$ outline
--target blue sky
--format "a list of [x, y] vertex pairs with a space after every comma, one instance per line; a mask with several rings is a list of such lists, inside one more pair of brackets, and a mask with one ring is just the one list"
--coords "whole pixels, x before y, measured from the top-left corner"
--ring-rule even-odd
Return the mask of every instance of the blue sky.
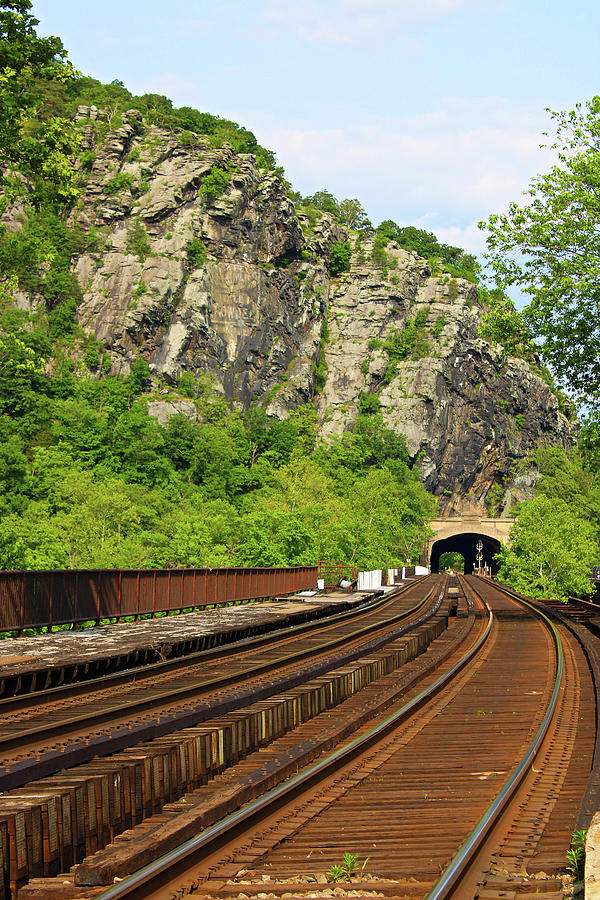
[[228, 117], [252, 129], [261, 143], [274, 150], [294, 187], [305, 195], [325, 186], [339, 197], [359, 197], [375, 224], [386, 218], [431, 229], [442, 239], [477, 252], [484, 246], [476, 221], [518, 199], [532, 177], [551, 163], [549, 151], [539, 149], [550, 123], [544, 107], [561, 110], [600, 93], [600, 8], [595, 0], [580, 0], [573, 6], [562, 0], [326, 0], [215, 0], [211, 3], [188, 0], [105, 0], [99, 5], [66, 0], [32, 0], [42, 33], [59, 35], [78, 69], [107, 82], [118, 77], [135, 93], [150, 91], [167, 94], [178, 105], [189, 105]]

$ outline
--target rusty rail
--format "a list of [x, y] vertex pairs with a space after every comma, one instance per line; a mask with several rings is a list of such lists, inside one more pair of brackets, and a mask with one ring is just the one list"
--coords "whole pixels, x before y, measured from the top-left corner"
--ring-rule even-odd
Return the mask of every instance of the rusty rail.
[[9, 571], [0, 571], [0, 631], [16, 631], [20, 633], [26, 628], [45, 627], [129, 616], [151, 615], [296, 592], [316, 587], [318, 566], [298, 566], [294, 567], [264, 568], [176, 569]]

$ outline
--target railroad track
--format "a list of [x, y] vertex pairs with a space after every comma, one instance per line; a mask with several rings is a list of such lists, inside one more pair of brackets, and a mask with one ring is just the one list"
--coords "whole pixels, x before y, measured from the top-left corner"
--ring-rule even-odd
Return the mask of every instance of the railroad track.
[[[0, 777], [17, 781], [0, 799], [0, 855], [12, 856], [2, 891], [10, 897], [33, 876], [55, 874], [103, 847], [124, 830], [148, 819], [191, 789], [200, 786], [285, 735], [373, 685], [363, 716], [383, 701], [381, 682], [415, 659], [445, 630], [448, 609], [457, 606], [454, 600], [442, 599], [444, 579], [432, 577], [389, 595], [357, 613], [298, 627], [276, 639], [252, 639], [236, 655], [231, 648], [191, 659], [173, 661], [130, 686], [123, 683], [121, 674], [109, 677], [105, 692], [94, 682], [7, 701], [0, 731], [6, 763]], [[300, 766], [353, 729], [355, 722], [348, 717], [328, 734], [307, 741], [289, 764]], [[26, 704], [26, 726], [19, 705]], [[280, 764], [275, 780], [286, 775]], [[74, 763], [80, 764], [64, 773], [58, 771]], [[235, 805], [237, 794], [226, 801]]]
[[[361, 877], [337, 889], [356, 897], [506, 897], [545, 893], [546, 899], [562, 896], [561, 872], [594, 752], [596, 720], [592, 679], [582, 646], [568, 629], [558, 629], [509, 593], [481, 579], [460, 580], [463, 615], [414, 663], [375, 681], [339, 704], [327, 735], [329, 711], [318, 714], [230, 770], [186, 797], [186, 811], [170, 806], [102, 851], [91, 855], [61, 882], [35, 881], [21, 891], [22, 899], [97, 896], [109, 900], [125, 897], [286, 898], [332, 895], [325, 873], [349, 851], [368, 861]], [[315, 752], [312, 764], [299, 769], [299, 746], [312, 740]], [[240, 787], [253, 781], [259, 789], [242, 805]], [[228, 800], [237, 790], [236, 798], [228, 816]], [[210, 817], [216, 808], [224, 815]]]
[[412, 621], [436, 590], [430, 585], [415, 584], [390, 596], [381, 597], [359, 610], [336, 614], [325, 621], [313, 621], [264, 636], [251, 638], [229, 646], [98, 678], [93, 684], [82, 682], [0, 700], [0, 790], [16, 787], [27, 777], [28, 766], [48, 774], [54, 765], [76, 764], [103, 753], [120, 749], [136, 740], [146, 740], [221, 713], [227, 713], [253, 698], [258, 700], [274, 691], [275, 685], [292, 687], [306, 678], [306, 672], [324, 671], [339, 659], [351, 659], [353, 652], [361, 652], [366, 642], [382, 640], [405, 621]]
[[[90, 682], [112, 673], [120, 673], [129, 678], [138, 671], [149, 671], [153, 665], [169, 664], [176, 659], [235, 643], [239, 646], [246, 639], [280, 630], [275, 620], [285, 615], [285, 628], [362, 606], [372, 595], [364, 594], [360, 597], [335, 591], [312, 601], [302, 601], [297, 597], [269, 598], [268, 602], [254, 601], [233, 606], [220, 604], [210, 609], [202, 609], [202, 627], [198, 629], [197, 611], [159, 619], [138, 620], [135, 624], [121, 621], [118, 626], [101, 626], [90, 631], [73, 628], [79, 633], [74, 641], [70, 633], [43, 635], [32, 639], [38, 646], [38, 653], [27, 658], [19, 653], [20, 638], [1, 643], [9, 659], [17, 660], [0, 667], [0, 697], [4, 698], [35, 693], [58, 687], [71, 687], [78, 682]], [[100, 634], [107, 641], [101, 651], [94, 638]], [[92, 638], [90, 647], [86, 639], [89, 634]]]

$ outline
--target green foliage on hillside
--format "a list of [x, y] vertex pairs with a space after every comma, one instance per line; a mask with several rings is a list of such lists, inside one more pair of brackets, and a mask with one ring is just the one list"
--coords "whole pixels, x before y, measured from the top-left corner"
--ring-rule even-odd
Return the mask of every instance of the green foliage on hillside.
[[21, 314], [5, 301], [0, 321], [0, 566], [17, 568], [206, 565], [278, 565], [315, 562], [319, 558], [339, 558], [367, 567], [414, 558], [427, 532], [425, 523], [435, 504], [410, 469], [404, 441], [384, 426], [379, 417], [360, 418], [355, 429], [340, 439], [314, 446], [316, 417], [312, 407], [301, 408], [284, 421], [270, 418], [257, 406], [241, 417], [205, 385], [186, 378], [185, 393], [195, 395], [199, 418], [196, 422], [178, 414], [163, 428], [149, 413], [144, 392], [150, 384], [147, 364], [140, 357], [128, 377], [90, 376], [54, 351], [45, 320]]
[[361, 231], [371, 227], [371, 223], [360, 201], [356, 198], [339, 200], [327, 190], [319, 190], [314, 195], [301, 198], [301, 206], [308, 210], [316, 210], [329, 213], [339, 224], [350, 229]]
[[12, 0], [0, 6], [0, 166], [8, 168], [0, 173], [0, 184], [9, 194], [19, 189], [19, 179], [13, 180], [12, 175], [15, 168], [30, 180], [30, 201], [35, 205], [48, 200], [58, 203], [70, 203], [77, 197], [77, 190], [72, 181], [72, 171], [69, 157], [75, 152], [77, 144], [75, 132], [71, 124], [55, 114], [47, 115], [42, 122], [36, 116], [37, 102], [36, 87], [41, 79], [64, 90], [73, 78], [74, 72], [61, 41], [56, 37], [40, 38], [34, 30], [39, 21], [31, 16], [31, 0]]
[[[178, 415], [163, 427], [147, 412], [153, 380], [146, 361], [138, 357], [127, 377], [109, 375], [110, 361], [102, 345], [84, 334], [74, 320], [81, 292], [72, 270], [77, 253], [101, 253], [103, 235], [68, 224], [69, 215], [94, 162], [94, 150], [80, 151], [73, 115], [80, 104], [97, 106], [104, 114], [93, 124], [97, 142], [132, 108], [141, 112], [140, 133], [151, 124], [170, 130], [186, 148], [231, 146], [235, 152], [255, 154], [258, 165], [283, 177], [272, 152], [260, 146], [251, 132], [226, 119], [187, 107], [175, 108], [169, 98], [156, 94], [133, 95], [120, 81], [107, 84], [73, 72], [59, 38], [38, 38], [29, 0], [0, 5], [0, 158], [4, 209], [19, 211], [9, 227], [0, 224], [0, 568], [210, 565], [278, 565], [316, 562], [319, 558], [342, 559], [364, 568], [416, 560], [427, 535], [426, 521], [435, 513], [435, 503], [410, 467], [405, 440], [383, 425], [378, 394], [364, 391], [359, 399], [359, 417], [352, 431], [329, 441], [316, 440], [316, 411], [310, 403], [279, 422], [256, 405], [242, 416], [189, 371], [182, 375], [177, 392], [197, 404], [197, 422]], [[538, 506], [523, 505], [512, 553], [502, 566], [531, 591], [570, 590], [575, 582], [542, 567], [543, 580], [537, 582], [532, 559], [546, 549], [531, 541], [549, 502], [560, 514], [547, 517], [546, 545], [560, 549], [562, 571], [572, 571], [571, 536], [578, 529], [586, 540], [600, 528], [600, 502], [579, 466], [551, 456], [541, 458]], [[365, 262], [360, 242], [373, 233], [372, 260], [384, 269], [396, 264], [390, 241], [427, 259], [432, 269], [477, 283], [479, 270], [474, 257], [439, 241], [431, 232], [386, 221], [373, 230], [360, 201], [320, 191], [305, 199], [287, 192], [307, 214], [311, 229], [326, 212], [341, 226], [357, 231], [357, 261]], [[481, 334], [502, 344], [509, 353], [529, 358], [533, 352], [527, 328], [502, 294], [488, 292]], [[400, 361], [430, 352], [425, 309], [377, 345], [389, 355], [385, 381], [394, 379]], [[227, 190], [233, 170], [220, 163], [201, 178], [200, 193], [208, 206]], [[142, 262], [152, 253], [151, 241], [141, 220], [133, 219], [126, 232], [126, 248]], [[348, 270], [353, 249], [349, 240], [332, 244], [329, 267], [333, 276]], [[144, 190], [129, 173], [116, 172], [105, 186], [108, 194]], [[39, 313], [27, 315], [10, 300], [17, 288], [43, 298]], [[593, 421], [584, 433], [584, 457], [595, 470], [599, 443]], [[206, 247], [195, 237], [183, 249], [190, 269], [205, 264]], [[323, 320], [316, 388], [322, 387], [326, 376], [327, 319]], [[445, 324], [441, 316], [430, 330], [437, 337]], [[573, 522], [573, 509], [586, 520]]]
[[352, 252], [352, 248], [349, 241], [338, 241], [333, 244], [331, 251], [329, 263], [329, 271], [334, 276], [349, 271]]
[[391, 220], [385, 220], [376, 228], [376, 237], [381, 247], [385, 247], [390, 241], [394, 241], [404, 249], [413, 251], [430, 262], [434, 270], [440, 265], [453, 276], [463, 278], [474, 283], [479, 281], [480, 270], [475, 257], [459, 248], [439, 242], [437, 238], [433, 233], [411, 226], [401, 227]]
[[32, 88], [32, 95], [37, 102], [36, 116], [43, 120], [50, 114], [66, 119], [72, 119], [79, 105], [94, 106], [108, 114], [108, 124], [117, 125], [123, 113], [132, 109], [139, 110], [146, 122], [164, 128], [182, 132], [184, 143], [190, 144], [193, 137], [205, 138], [211, 147], [221, 147], [226, 143], [230, 144], [235, 152], [254, 154], [260, 167], [268, 169], [276, 169], [275, 153], [259, 145], [252, 132], [232, 121], [207, 112], [201, 112], [190, 107], [174, 107], [170, 98], [157, 94], [133, 95], [120, 81], [104, 84], [90, 76], [78, 76], [64, 84], [38, 77]]
[[387, 385], [398, 375], [398, 363], [408, 359], [417, 360], [429, 355], [431, 351], [426, 329], [429, 309], [423, 306], [413, 317], [408, 317], [403, 330], [393, 329], [387, 339], [373, 338], [368, 342], [368, 348], [372, 350], [381, 349], [385, 351], [389, 361], [384, 376], [384, 381]]
[[515, 307], [511, 300], [498, 288], [489, 290], [480, 286], [478, 290], [480, 302], [484, 309], [479, 330], [480, 336], [493, 343], [500, 343], [509, 355], [515, 357], [522, 357], [531, 360], [535, 357], [536, 349], [533, 343], [531, 332], [524, 318]]
[[[253, 152], [260, 165], [274, 170], [274, 155], [258, 145], [252, 133], [232, 122], [185, 107], [177, 109], [161, 95], [134, 96], [118, 81], [106, 86], [92, 78], [74, 76], [59, 39], [37, 39], [29, 0], [18, 0], [0, 7], [1, 119], [7, 139], [0, 138], [0, 162], [16, 167], [4, 184], [6, 200], [20, 203], [20, 222], [0, 227], [0, 568], [106, 567], [202, 565], [287, 565], [336, 558], [367, 567], [409, 561], [419, 554], [435, 504], [409, 466], [405, 445], [371, 409], [344, 438], [315, 444], [316, 412], [311, 405], [297, 410], [285, 421], [269, 418], [259, 406], [242, 416], [189, 372], [180, 377], [180, 394], [195, 401], [198, 420], [175, 416], [163, 427], [148, 412], [151, 373], [143, 357], [135, 360], [127, 377], [106, 374], [111, 364], [100, 343], [86, 336], [74, 321], [81, 290], [71, 270], [75, 255], [84, 251], [99, 252], [100, 235], [67, 225], [68, 210], [80, 191], [72, 160], [77, 153], [76, 130], [69, 121], [80, 104], [98, 106], [105, 114], [94, 124], [98, 141], [129, 109], [139, 109], [145, 122], [174, 130], [189, 148], [201, 139], [216, 148], [228, 142], [236, 152]], [[134, 219], [126, 234], [126, 248], [143, 262], [153, 250], [142, 221]], [[226, 190], [231, 172], [216, 166], [202, 178], [200, 193], [209, 204]], [[46, 301], [34, 316], [17, 309], [11, 297], [17, 288]], [[349, 266], [351, 244], [341, 241], [332, 248], [332, 271], [343, 271]], [[345, 201], [338, 214], [355, 227], [365, 217], [358, 201]], [[117, 172], [106, 184], [107, 193], [115, 195], [134, 186], [130, 174]], [[206, 248], [194, 238], [184, 248], [191, 268], [206, 260]], [[94, 162], [93, 151], [80, 155], [83, 178]], [[325, 321], [321, 343], [328, 339]]]
[[532, 460], [541, 475], [536, 485], [536, 497], [520, 505], [516, 512], [517, 521], [511, 532], [511, 547], [503, 549], [499, 557], [501, 564], [498, 578], [526, 595], [540, 598], [551, 597], [566, 599], [570, 596], [587, 596], [593, 591], [588, 577], [591, 565], [599, 564], [600, 510], [600, 487], [595, 481], [592, 473], [583, 467], [581, 457], [575, 452], [567, 454], [559, 447], [542, 447], [535, 452]]
[[597, 533], [589, 522], [562, 500], [541, 495], [524, 505], [519, 514], [516, 525], [511, 529], [511, 547], [502, 551], [500, 558], [502, 563], [498, 578], [525, 595], [537, 598], [556, 598], [566, 600], [570, 596], [587, 596], [593, 592], [588, 576], [592, 565], [597, 563], [598, 555]]
[[224, 193], [231, 180], [231, 176], [229, 172], [219, 167], [215, 166], [203, 177], [200, 190], [200, 194], [205, 198], [208, 203], [211, 203]]

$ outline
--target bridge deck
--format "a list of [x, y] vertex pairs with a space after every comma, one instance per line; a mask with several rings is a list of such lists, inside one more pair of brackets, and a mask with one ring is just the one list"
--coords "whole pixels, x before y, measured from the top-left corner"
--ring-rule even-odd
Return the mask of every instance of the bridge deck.
[[86, 629], [68, 630], [23, 637], [0, 640], [0, 694], [3, 684], [20, 677], [24, 683], [18, 691], [42, 687], [41, 678], [48, 678], [48, 687], [72, 680], [81, 680], [105, 671], [182, 655], [327, 614], [334, 609], [349, 608], [364, 599], [365, 593], [348, 594], [340, 590], [313, 596], [296, 596], [168, 616], [132, 622], [122, 622]]

